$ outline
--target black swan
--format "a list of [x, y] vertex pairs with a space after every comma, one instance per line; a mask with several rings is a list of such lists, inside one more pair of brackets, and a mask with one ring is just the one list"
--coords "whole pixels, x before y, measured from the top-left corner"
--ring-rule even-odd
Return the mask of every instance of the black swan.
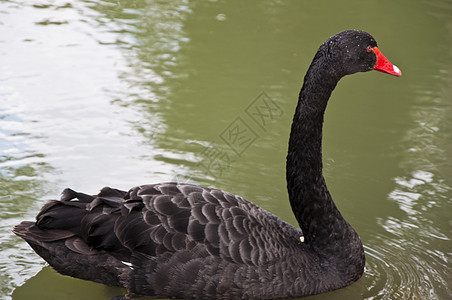
[[290, 203], [301, 230], [239, 196], [221, 190], [181, 183], [165, 183], [137, 186], [127, 192], [104, 187], [99, 194], [92, 196], [66, 189], [59, 201], [53, 200], [46, 204], [37, 215], [36, 222], [24, 222], [14, 227], [14, 233], [22, 238], [59, 273], [108, 285], [125, 287], [130, 295], [148, 295], [160, 297], [211, 299], [256, 299], [306, 296], [342, 288], [358, 280], [363, 273], [365, 262], [363, 247], [358, 235], [340, 214], [331, 197], [322, 174], [322, 155], [321, 150], [323, 119], [329, 97], [341, 77], [358, 72], [365, 72], [373, 69], [398, 76], [402, 73], [381, 54], [373, 37], [365, 31], [347, 30], [334, 35], [321, 45], [305, 75], [291, 129], [287, 159], [287, 186]]

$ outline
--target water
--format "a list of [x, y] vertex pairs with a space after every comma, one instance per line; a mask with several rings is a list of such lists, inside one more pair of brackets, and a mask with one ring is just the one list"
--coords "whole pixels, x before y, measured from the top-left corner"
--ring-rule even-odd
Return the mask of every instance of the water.
[[[367, 255], [366, 271], [362, 279], [345, 289], [311, 297], [315, 299], [450, 299], [452, 284], [451, 264], [452, 130], [452, 3], [448, 1], [329, 1], [315, 4], [311, 1], [93, 1], [18, 1], [0, 1], [0, 296], [6, 299], [108, 299], [124, 290], [61, 276], [45, 265], [24, 242], [11, 233], [11, 228], [22, 220], [34, 218], [40, 206], [67, 186], [93, 194], [106, 185], [126, 189], [138, 184], [177, 180], [217, 187], [243, 196], [290, 222], [296, 224], [287, 202], [284, 163], [290, 124], [302, 78], [318, 46], [331, 35], [344, 29], [359, 28], [374, 34], [384, 54], [403, 71], [403, 77], [396, 78], [375, 72], [345, 77], [334, 92], [326, 114], [324, 148], [325, 176], [334, 199], [343, 214], [361, 236]], [[249, 126], [247, 140], [239, 145], [228, 139], [227, 132], [235, 126]], [[258, 106], [265, 104], [273, 110], [271, 116], [261, 120], [253, 114]]]

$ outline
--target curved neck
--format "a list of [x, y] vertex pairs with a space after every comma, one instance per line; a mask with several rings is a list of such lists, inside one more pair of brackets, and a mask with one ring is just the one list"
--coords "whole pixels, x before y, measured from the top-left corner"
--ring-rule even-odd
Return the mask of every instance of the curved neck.
[[332, 243], [332, 236], [342, 240], [350, 231], [354, 232], [350, 225], [345, 221], [336, 207], [327, 188], [322, 171], [322, 137], [323, 119], [328, 100], [333, 90], [341, 77], [330, 71], [334, 68], [326, 62], [327, 58], [319, 50], [310, 67], [304, 79], [292, 125], [287, 160], [287, 186], [291, 205], [298, 222], [305, 236], [306, 242], [316, 244], [323, 248]]

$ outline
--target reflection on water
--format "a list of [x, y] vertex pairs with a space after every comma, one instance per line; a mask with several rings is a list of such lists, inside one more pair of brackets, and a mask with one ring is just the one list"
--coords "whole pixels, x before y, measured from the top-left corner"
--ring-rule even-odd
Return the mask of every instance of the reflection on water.
[[28, 247], [22, 243], [18, 244], [16, 238], [11, 235], [11, 228], [23, 218], [30, 209], [39, 209], [39, 204], [35, 203], [36, 197], [42, 197], [46, 188], [46, 183], [41, 177], [53, 169], [46, 163], [43, 155], [32, 150], [27, 142], [30, 138], [16, 108], [12, 105], [0, 111], [0, 226], [0, 295], [8, 295], [13, 287], [24, 282], [23, 276], [37, 272], [40, 268], [39, 264], [27, 264], [28, 260], [24, 258], [23, 253], [30, 253]]
[[[386, 250], [391, 257], [390, 261], [391, 269], [398, 270], [398, 289], [390, 292], [400, 298], [444, 299], [452, 294], [450, 283], [451, 275], [451, 236], [450, 209], [452, 202], [452, 187], [450, 158], [452, 154], [450, 143], [452, 139], [451, 105], [452, 81], [450, 75], [452, 67], [448, 62], [452, 59], [452, 54], [449, 50], [438, 58], [430, 58], [436, 70], [430, 79], [425, 78], [424, 83], [413, 87], [415, 103], [411, 108], [410, 114], [414, 122], [414, 126], [406, 132], [403, 141], [405, 152], [400, 164], [403, 174], [394, 178], [395, 189], [389, 194], [389, 198], [397, 204], [402, 213], [378, 220], [379, 224], [394, 238], [385, 241], [383, 245], [389, 245], [388, 249], [399, 249], [400, 256], [395, 255]], [[449, 34], [441, 47], [452, 44], [451, 15], [446, 17], [440, 12], [439, 19], [449, 25]], [[385, 289], [394, 290], [389, 282]], [[437, 1], [433, 6], [443, 6]], [[450, 4], [447, 11], [452, 12]], [[381, 244], [377, 249], [383, 250]], [[427, 82], [435, 84], [427, 86]]]
[[[90, 292], [83, 295], [83, 299], [89, 300], [108, 299], [125, 293], [124, 289], [109, 287], [87, 281], [75, 279], [57, 274], [50, 266], [44, 266], [37, 275], [31, 278], [22, 286], [14, 291], [12, 295], [13, 299], [19, 300], [36, 299], [34, 300], [47, 299], [64, 299], [68, 297], [68, 295], [78, 295], [80, 291], [88, 291]], [[52, 286], [51, 290], [41, 288], [46, 286]], [[39, 290], [39, 294], [35, 293]]]
[[[311, 297], [321, 299], [445, 299], [451, 294], [451, 240], [450, 207], [452, 196], [451, 82], [452, 10], [448, 1], [437, 0], [422, 4], [405, 1], [388, 2], [378, 6], [350, 0], [339, 5], [329, 2], [334, 9], [326, 11], [322, 4], [273, 0], [236, 3], [224, 1], [189, 2], [184, 0], [168, 1], [18, 1], [0, 1], [0, 52], [1, 56], [0, 75], [0, 296], [28, 299], [32, 294], [37, 298], [107, 299], [123, 291], [61, 276], [45, 265], [25, 243], [11, 234], [11, 227], [24, 219], [32, 219], [42, 204], [68, 185], [92, 194], [105, 185], [126, 189], [137, 184], [180, 179], [216, 186], [242, 195], [291, 222], [293, 217], [288, 206], [284, 178], [284, 161], [289, 127], [302, 76], [319, 44], [331, 34], [350, 27], [363, 28], [380, 37], [386, 54], [403, 69], [404, 75], [398, 80], [372, 74], [364, 74], [345, 79], [335, 92], [326, 117], [326, 177], [341, 210], [360, 235], [365, 245], [367, 264], [364, 277], [355, 284], [343, 290]], [[249, 109], [263, 90], [280, 113], [272, 122], [262, 126], [252, 118]], [[233, 148], [223, 133], [238, 122], [249, 125], [256, 138], [245, 148]], [[213, 174], [212, 165], [203, 169], [203, 163], [224, 149], [231, 151], [227, 172]], [[407, 6], [413, 11], [404, 18]], [[368, 19], [379, 26], [369, 26]]]

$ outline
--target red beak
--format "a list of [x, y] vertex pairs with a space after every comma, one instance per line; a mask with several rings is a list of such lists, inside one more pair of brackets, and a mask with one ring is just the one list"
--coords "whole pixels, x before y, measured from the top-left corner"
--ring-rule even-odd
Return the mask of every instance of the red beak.
[[377, 62], [374, 68], [374, 70], [380, 71], [383, 72], [400, 77], [402, 73], [400, 69], [391, 63], [380, 51], [377, 47], [372, 48], [377, 57]]

